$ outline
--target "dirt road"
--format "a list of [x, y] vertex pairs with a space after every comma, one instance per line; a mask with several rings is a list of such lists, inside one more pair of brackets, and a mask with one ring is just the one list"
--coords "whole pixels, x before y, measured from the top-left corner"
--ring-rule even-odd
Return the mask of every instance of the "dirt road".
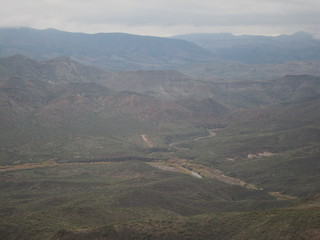
[[197, 141], [208, 138], [216, 136], [216, 132], [219, 130], [221, 130], [221, 128], [216, 128], [218, 129], [211, 129], [206, 131], [208, 131], [208, 135], [206, 136], [198, 137], [194, 139], [190, 140], [181, 141], [177, 142], [174, 142], [168, 145], [171, 147], [176, 147], [177, 145], [193, 141]]
[[143, 134], [144, 135], [140, 135], [143, 140], [147, 145], [149, 148], [154, 148], [155, 146], [155, 145], [147, 136]]

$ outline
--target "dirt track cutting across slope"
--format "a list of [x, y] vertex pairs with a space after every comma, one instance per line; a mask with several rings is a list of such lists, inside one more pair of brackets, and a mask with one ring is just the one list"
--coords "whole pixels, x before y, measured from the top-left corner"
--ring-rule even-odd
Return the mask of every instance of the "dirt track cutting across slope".
[[249, 189], [255, 189], [257, 190], [258, 188], [239, 179], [234, 178], [224, 175], [220, 170], [212, 168], [198, 164], [193, 163], [187, 160], [183, 159], [176, 158], [172, 158], [171, 160], [165, 161], [150, 162], [146, 164], [148, 164], [154, 167], [161, 169], [161, 170], [178, 172], [190, 175], [197, 178], [211, 178], [232, 185], [236, 185], [248, 188]]
[[143, 140], [147, 145], [149, 148], [154, 148], [155, 146], [155, 145], [147, 136], [143, 134], [144, 135], [140, 135]]
[[177, 146], [177, 145], [190, 142], [193, 141], [198, 141], [204, 139], [205, 139], [216, 136], [216, 132], [219, 130], [222, 130], [219, 128], [215, 129], [212, 129], [208, 130], [208, 133], [210, 133], [206, 136], [198, 137], [194, 139], [190, 140], [181, 141], [177, 142], [174, 142], [168, 145], [171, 147], [175, 147], [180, 148], [178, 147]]

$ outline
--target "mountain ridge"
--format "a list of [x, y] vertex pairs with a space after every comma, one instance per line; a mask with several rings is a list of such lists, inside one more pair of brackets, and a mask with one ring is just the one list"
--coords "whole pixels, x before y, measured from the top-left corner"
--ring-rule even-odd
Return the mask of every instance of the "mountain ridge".
[[298, 32], [291, 35], [267, 36], [243, 35], [236, 36], [228, 33], [218, 34], [190, 34], [175, 36], [173, 38], [186, 40], [193, 42], [210, 51], [217, 60], [224, 61], [231, 61], [253, 64], [265, 64], [303, 61], [320, 60], [320, 40], [312, 37], [312, 35], [304, 32]]
[[100, 67], [111, 70], [158, 69], [170, 68], [182, 65], [191, 61], [204, 62], [212, 59], [211, 54], [193, 43], [182, 40], [178, 40], [158, 37], [136, 35], [124, 33], [100, 33], [96, 34], [74, 33], [60, 31], [51, 29], [43, 30], [25, 28], [11, 29], [0, 29], [0, 56], [4, 57], [19, 54], [26, 55], [32, 58], [42, 60], [62, 56], [69, 56], [83, 63]]

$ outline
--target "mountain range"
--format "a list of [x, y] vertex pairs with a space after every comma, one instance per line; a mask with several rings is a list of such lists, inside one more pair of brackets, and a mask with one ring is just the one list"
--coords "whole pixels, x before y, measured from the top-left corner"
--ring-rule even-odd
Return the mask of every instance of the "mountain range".
[[[284, 128], [283, 124], [291, 122], [293, 129], [314, 125], [319, 119], [318, 108], [320, 78], [307, 75], [288, 75], [280, 79], [269, 81], [201, 81], [175, 71], [145, 71], [114, 73], [83, 65], [68, 58], [59, 58], [39, 62], [20, 55], [1, 59], [0, 64], [1, 70], [1, 112], [6, 113], [1, 115], [1, 126], [2, 163], [7, 164], [25, 155], [26, 162], [36, 162], [57, 157], [68, 161], [104, 158], [106, 156], [145, 156], [145, 152], [139, 136], [145, 134], [157, 135], [158, 146], [167, 152], [170, 141], [183, 137], [187, 133], [194, 136], [204, 134], [207, 129], [223, 126], [241, 128], [249, 124], [251, 128], [250, 132], [264, 125], [273, 125], [272, 129]], [[108, 148], [108, 144], [114, 144], [118, 147]], [[198, 155], [191, 151], [190, 156]], [[276, 146], [274, 151], [280, 151]]]
[[313, 36], [304, 32], [298, 32], [291, 35], [281, 35], [273, 37], [263, 36], [242, 35], [236, 36], [228, 33], [222, 34], [191, 34], [175, 36], [172, 38], [186, 40], [195, 43], [205, 49], [210, 51], [215, 58], [221, 61], [232, 61], [253, 64], [268, 64], [272, 63], [295, 62], [303, 61], [320, 60], [320, 40], [313, 38]]
[[[55, 30], [1, 29], [0, 34], [0, 53], [6, 56], [0, 60], [0, 239], [20, 239], [102, 239], [266, 239], [319, 239], [319, 215], [320, 83], [316, 60], [267, 64], [254, 64], [218, 61], [214, 53], [188, 41], [121, 34], [98, 34], [66, 33]], [[293, 36], [282, 36], [283, 41], [299, 38], [306, 42], [311, 37], [300, 33]]]
[[[143, 36], [121, 33], [104, 33], [90, 34], [65, 32], [53, 29], [39, 30], [28, 28], [1, 28], [0, 33], [0, 58], [15, 55], [24, 55], [37, 60], [46, 60], [62, 56], [67, 56], [83, 63], [114, 71], [171, 69], [184, 68], [191, 69], [198, 65], [226, 62], [236, 62], [244, 64], [275, 64], [289, 62], [306, 62], [319, 61], [320, 49], [320, 40], [314, 38], [307, 33], [301, 32], [290, 35], [281, 35], [276, 37], [243, 35], [237, 36], [230, 34], [191, 34], [175, 36], [170, 38]], [[316, 65], [313, 69], [320, 69]], [[221, 64], [216, 67], [222, 68]], [[235, 72], [232, 76], [237, 76]]]
[[212, 59], [211, 54], [207, 51], [192, 43], [182, 40], [164, 38], [147, 36], [141, 36], [122, 33], [106, 33], [90, 34], [65, 32], [52, 29], [42, 30], [38, 30], [27, 28], [20, 28], [16, 29], [12, 28], [5, 29], [0, 29], [0, 56], [4, 57], [18, 54], [41, 60], [54, 58], [61, 56], [69, 56], [83, 63], [97, 66], [105, 69], [114, 70], [156, 69], [173, 68], [191, 62], [205, 62]]

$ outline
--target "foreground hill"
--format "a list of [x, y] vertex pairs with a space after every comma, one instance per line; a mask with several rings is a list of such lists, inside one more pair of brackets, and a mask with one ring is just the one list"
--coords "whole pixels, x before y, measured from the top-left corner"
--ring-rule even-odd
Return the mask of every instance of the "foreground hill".
[[[1, 169], [0, 174], [1, 204], [0, 237], [7, 240], [18, 239], [48, 239], [57, 234], [65, 239], [74, 239], [68, 234], [60, 233], [74, 228], [76, 237], [80, 238], [79, 233], [85, 239], [110, 239], [109, 233], [102, 233], [104, 237], [99, 234], [99, 238], [85, 234], [98, 227], [113, 224], [136, 224], [152, 228], [161, 230], [163, 224], [169, 221], [180, 223], [184, 216], [221, 212], [244, 211], [283, 207], [294, 204], [289, 201], [278, 200], [264, 191], [247, 189], [243, 187], [224, 183], [213, 179], [198, 179], [186, 174], [161, 170], [140, 161], [133, 160], [129, 161], [100, 162], [49, 164], [27, 169]], [[141, 231], [141, 236], [147, 235]], [[156, 224], [160, 220], [160, 225]], [[140, 231], [139, 227], [135, 230]], [[86, 229], [83, 233], [82, 229]]]
[[51, 29], [43, 30], [38, 30], [26, 28], [8, 29], [0, 29], [0, 56], [5, 57], [18, 54], [25, 55], [29, 57], [42, 60], [62, 56], [69, 56], [81, 62], [111, 70], [151, 69], [161, 69], [172, 68], [192, 62], [204, 62], [212, 59], [211, 54], [207, 51], [192, 43], [183, 40], [171, 39], [156, 37], [142, 36], [120, 33], [108, 33], [90, 34], [65, 32]]
[[307, 240], [317, 240], [320, 236], [319, 227], [319, 204], [312, 206], [308, 206], [305, 208], [296, 208], [267, 211], [243, 213], [230, 213], [202, 215], [186, 218], [172, 218], [162, 219], [155, 221], [136, 221], [131, 223], [110, 225], [101, 228], [70, 231], [61, 231], [54, 236], [51, 240], [72, 240], [97, 239], [102, 240], [109, 239], [113, 240], [124, 239], [145, 239], [170, 240], [179, 239], [183, 240], [192, 239], [214, 239], [218, 240], [241, 239], [255, 240], [259, 239], [263, 240], [276, 239]]

